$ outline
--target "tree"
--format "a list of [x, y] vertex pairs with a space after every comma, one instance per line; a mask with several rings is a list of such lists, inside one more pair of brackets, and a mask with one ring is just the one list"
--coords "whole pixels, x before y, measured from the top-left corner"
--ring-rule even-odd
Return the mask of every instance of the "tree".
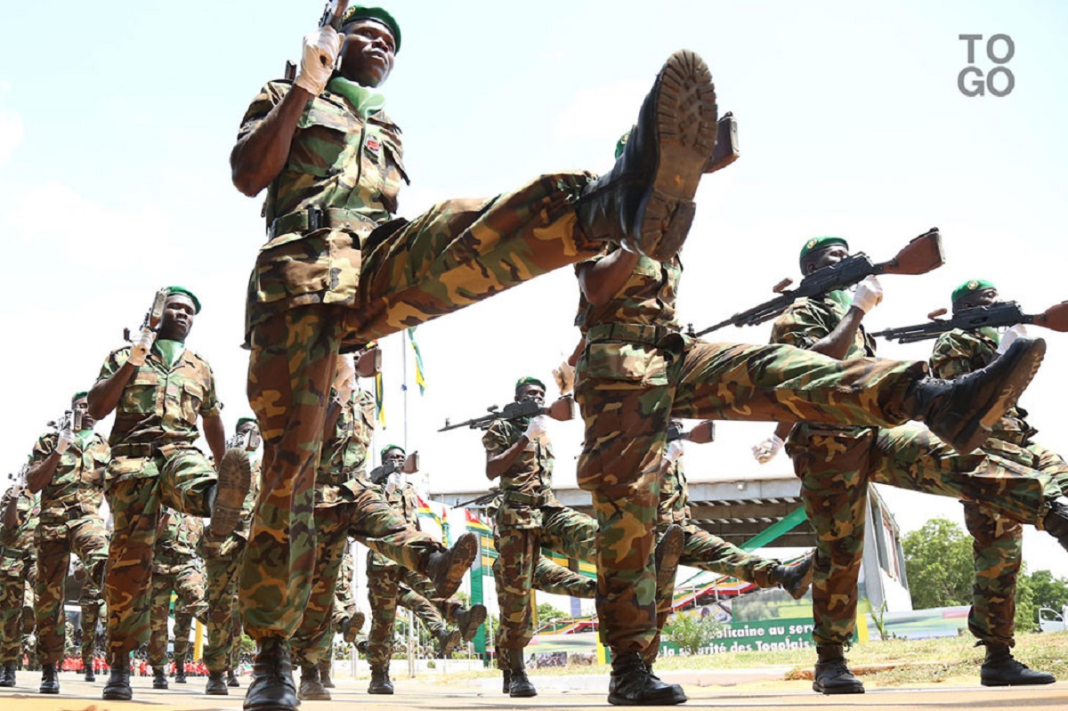
[[700, 650], [709, 646], [723, 625], [711, 615], [703, 617], [678, 613], [672, 615], [664, 627], [664, 637], [677, 645], [688, 653], [694, 655], [699, 654]]
[[1059, 612], [1064, 605], [1068, 605], [1068, 580], [1061, 578], [1054, 578], [1051, 572], [1047, 570], [1040, 570], [1028, 576], [1030, 585], [1034, 595], [1034, 607], [1047, 607]]
[[922, 609], [970, 604], [972, 600], [972, 588], [974, 576], [973, 565], [972, 539], [957, 524], [945, 519], [931, 519], [920, 529], [906, 534], [903, 541], [907, 576], [914, 609]]
[[1031, 577], [1022, 570], [1018, 576], [1016, 590], [1016, 607], [1014, 621], [1016, 632], [1030, 632], [1035, 630], [1037, 626], [1037, 616], [1038, 608], [1035, 603], [1034, 589]]
[[536, 608], [537, 624], [540, 626], [547, 625], [561, 619], [570, 619], [571, 615], [561, 611], [548, 603], [539, 603]]

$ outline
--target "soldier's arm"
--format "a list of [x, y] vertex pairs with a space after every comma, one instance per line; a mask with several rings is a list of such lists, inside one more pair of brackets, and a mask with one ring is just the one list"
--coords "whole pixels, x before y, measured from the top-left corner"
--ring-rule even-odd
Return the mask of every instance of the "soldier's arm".
[[830, 333], [816, 342], [810, 350], [840, 360], [844, 357], [855, 340], [865, 313], [865, 312], [858, 308], [852, 306], [845, 316]]
[[221, 464], [222, 458], [226, 451], [225, 436], [225, 428], [220, 414], [213, 414], [202, 418], [204, 426], [204, 435], [215, 461], [217, 467]]
[[108, 416], [118, 405], [124, 389], [139, 368], [125, 360], [119, 365], [117, 354], [112, 354], [105, 363], [98, 379], [87, 396], [88, 412], [96, 420], [100, 420]]
[[617, 248], [614, 252], [602, 258], [581, 263], [576, 267], [580, 288], [586, 299], [594, 305], [601, 305], [615, 297], [627, 282], [640, 258], [638, 254]]
[[499, 421], [492, 424], [483, 439], [484, 444], [487, 450], [486, 469], [486, 476], [491, 481], [503, 475], [515, 462], [530, 443], [525, 434], [521, 435], [515, 442], [509, 445], [505, 436], [502, 423]]
[[2, 519], [3, 526], [6, 531], [14, 531], [20, 524], [18, 506], [19, 495], [11, 495], [6, 498]]
[[61, 456], [55, 449], [55, 437], [44, 436], [40, 438], [35, 446], [26, 480], [29, 491], [35, 494], [42, 490], [51, 480], [58, 466]]
[[773, 327], [772, 342], [785, 344], [823, 354], [836, 359], [842, 359], [854, 341], [865, 313], [857, 308], [851, 308], [843, 318], [836, 324], [829, 323], [826, 312], [808, 301], [802, 300], [794, 303], [776, 321]]
[[280, 174], [286, 163], [297, 124], [308, 102], [312, 98], [311, 93], [294, 84], [285, 95], [252, 130], [240, 137], [230, 156], [233, 183], [238, 190], [249, 197], [253, 197], [266, 187]]

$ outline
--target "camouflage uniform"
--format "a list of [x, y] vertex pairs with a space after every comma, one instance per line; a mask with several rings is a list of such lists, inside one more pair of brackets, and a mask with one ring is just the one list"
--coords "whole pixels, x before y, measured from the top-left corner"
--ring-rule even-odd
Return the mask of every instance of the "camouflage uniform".
[[83, 583], [79, 603], [81, 610], [80, 626], [81, 630], [81, 656], [84, 668], [91, 669], [95, 658], [97, 630], [101, 608], [104, 603], [102, 591], [87, 578]]
[[[126, 386], [115, 412], [115, 420], [110, 439], [112, 458], [106, 473], [106, 494], [114, 519], [104, 590], [108, 611], [108, 648], [111, 653], [129, 652], [147, 641], [150, 633], [151, 577], [157, 522], [161, 504], [190, 515], [205, 517], [211, 515], [207, 496], [218, 480], [214, 467], [193, 444], [199, 435], [196, 418], [217, 416], [222, 407], [216, 396], [213, 373], [207, 362], [187, 347], [172, 367], [168, 366], [155, 345]], [[98, 381], [107, 379], [119, 370], [129, 357], [129, 346], [113, 352], [104, 363]]]
[[[581, 233], [574, 202], [593, 177], [585, 173], [547, 174], [516, 191], [486, 200], [452, 200], [441, 203], [411, 222], [392, 219], [404, 173], [400, 129], [382, 112], [364, 119], [344, 97], [328, 90], [309, 100], [295, 132], [286, 165], [268, 188], [265, 214], [269, 231], [249, 281], [245, 339], [251, 350], [248, 393], [264, 437], [264, 497], [260, 504], [241, 581], [243, 614], [251, 636], [290, 636], [310, 595], [314, 561], [313, 491], [329, 389], [338, 352], [352, 350], [370, 341], [462, 308], [517, 284], [594, 254], [596, 245]], [[270, 81], [252, 102], [242, 122], [239, 139], [253, 131], [290, 89], [289, 82]]]
[[[41, 508], [40, 524], [35, 534], [39, 559], [35, 591], [40, 605], [35, 609], [38, 632], [38, 659], [41, 664], [58, 664], [64, 656], [66, 617], [64, 611], [65, 584], [72, 552], [80, 558], [88, 580], [101, 585], [108, 554], [108, 536], [104, 520], [98, 512], [104, 496], [104, 473], [110, 458], [110, 449], [102, 437], [94, 433], [85, 444], [77, 434], [62, 456], [50, 481], [40, 492]], [[31, 456], [31, 466], [37, 466], [54, 452], [59, 435], [53, 432], [39, 437]]]
[[[893, 428], [829, 426], [825, 424], [805, 423], [796, 425], [785, 446], [802, 481], [802, 494], [808, 518], [818, 537], [813, 585], [814, 639], [818, 645], [850, 645], [854, 630], [867, 501], [868, 484], [874, 482], [922, 492], [980, 502], [994, 510], [1040, 526], [1049, 504], [1060, 493], [1049, 477], [997, 457], [987, 457], [977, 453], [961, 455], [923, 428], [912, 424]], [[832, 332], [851, 307], [838, 292], [819, 299], [799, 299], [775, 321], [772, 340], [807, 349]], [[874, 357], [874, 341], [861, 327], [846, 358]]]
[[[544, 547], [578, 560], [591, 561], [595, 558], [596, 523], [592, 518], [562, 505], [552, 493], [552, 473], [554, 458], [551, 442], [547, 434], [541, 434], [530, 442], [511, 466], [500, 477], [501, 502], [496, 515], [497, 546], [500, 576], [495, 577], [500, 615], [496, 644], [501, 649], [524, 649], [533, 637], [531, 602], [534, 573]], [[498, 455], [508, 450], [524, 436], [529, 420], [510, 421], [498, 419], [492, 422], [483, 437], [483, 443], [488, 455]]]
[[175, 634], [174, 659], [179, 659], [188, 648], [191, 615], [204, 620], [207, 616], [208, 604], [205, 600], [205, 579], [200, 560], [196, 556], [197, 543], [205, 532], [201, 519], [169, 511], [165, 528], [157, 540], [152, 570], [151, 636], [148, 647], [148, 660], [153, 669], [166, 666], [167, 652], [168, 620], [172, 589], [176, 593], [185, 610], [183, 626], [185, 635], [183, 640], [179, 626], [179, 606], [175, 606]]
[[[842, 361], [782, 345], [764, 346], [699, 342], [683, 336], [675, 319], [675, 299], [682, 266], [677, 257], [664, 264], [642, 257], [617, 295], [605, 304], [593, 305], [582, 296], [577, 321], [586, 341], [576, 368], [576, 395], [586, 423], [585, 443], [578, 467], [578, 485], [592, 492], [600, 530], [598, 538], [598, 610], [606, 643], [615, 650], [642, 651], [651, 643], [656, 630], [655, 581], [652, 557], [659, 490], [660, 461], [665, 449], [669, 418], [822, 422], [882, 426], [906, 422], [918, 407], [911, 397], [912, 386], [927, 373], [926, 363], [867, 359]], [[619, 248], [608, 247], [598, 259]]]
[[233, 531], [220, 541], [211, 540], [210, 536], [202, 536], [198, 546], [198, 554], [204, 559], [207, 580], [206, 597], [208, 606], [207, 623], [207, 640], [203, 649], [203, 661], [209, 671], [220, 672], [236, 668], [233, 660], [240, 652], [241, 626], [235, 603], [237, 592], [237, 577], [246, 549], [254, 508], [259, 491], [260, 461], [254, 461], [252, 465], [250, 489], [242, 505], [238, 524]]
[[[26, 589], [31, 586], [35, 575], [35, 557], [34, 534], [39, 522], [40, 509], [39, 498], [23, 488], [19, 493], [17, 503], [19, 526], [12, 530], [0, 529], [0, 665], [20, 661], [23, 645], [23, 608]], [[0, 513], [4, 512], [16, 490], [12, 486], [0, 500]]]
[[[969, 616], [969, 629], [980, 641], [1014, 646], [1015, 599], [1018, 574], [1022, 564], [1022, 525], [1012, 519], [993, 515], [977, 503], [964, 501], [965, 524], [973, 537], [974, 570], [973, 603]], [[992, 435], [982, 447], [987, 454], [998, 456], [1049, 475], [1063, 491], [1068, 483], [1068, 466], [1060, 456], [1032, 442], [1032, 438], [1037, 431], [1025, 421], [1026, 413], [1021, 407], [1009, 410], [993, 428]], [[999, 337], [996, 331], [983, 329], [975, 331], [955, 330], [941, 335], [937, 341], [931, 359], [932, 370], [940, 378], [953, 379], [988, 365], [996, 359]]]
[[[189, 659], [188, 654], [191, 642], [190, 637], [193, 627], [194, 615], [181, 599], [175, 601], [173, 632], [174, 636], [173, 651], [173, 658], [175, 669], [180, 665], [184, 665]], [[166, 657], [164, 652], [164, 662]]]

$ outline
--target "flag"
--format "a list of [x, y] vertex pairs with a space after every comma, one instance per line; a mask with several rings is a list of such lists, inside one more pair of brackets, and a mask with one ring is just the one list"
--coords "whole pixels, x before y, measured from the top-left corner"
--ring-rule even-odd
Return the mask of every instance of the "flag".
[[426, 384], [425, 373], [420, 349], [414, 337], [415, 327], [411, 327], [407, 329], [408, 339], [414, 352], [416, 369], [415, 376], [416, 382], [419, 387], [420, 393], [422, 396], [425, 392]]
[[384, 410], [384, 386], [382, 373], [376, 373], [374, 383], [374, 397], [376, 406], [378, 423], [383, 427], [387, 426]]

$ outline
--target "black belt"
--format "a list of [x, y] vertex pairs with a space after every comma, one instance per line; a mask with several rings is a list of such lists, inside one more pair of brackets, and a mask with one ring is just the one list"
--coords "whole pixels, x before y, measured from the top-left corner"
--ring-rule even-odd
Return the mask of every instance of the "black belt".
[[280, 235], [295, 233], [309, 233], [324, 228], [343, 228], [355, 233], [363, 235], [374, 229], [376, 223], [364, 215], [348, 209], [312, 207], [308, 209], [290, 213], [274, 219], [268, 230], [268, 241]]
[[585, 336], [587, 342], [610, 341], [621, 341], [652, 345], [657, 345], [667, 338], [679, 334], [678, 328], [672, 327], [619, 323], [608, 323], [594, 326], [588, 329]]
[[516, 491], [507, 490], [503, 492], [503, 497], [506, 502], [519, 505], [536, 506], [542, 506], [547, 504], [552, 498], [552, 494], [547, 492], [536, 494], [529, 494]]
[[135, 458], [148, 457], [156, 457], [159, 453], [157, 445], [147, 444], [134, 444], [122, 444], [116, 445], [111, 448], [111, 452], [112, 456], [119, 456]]

